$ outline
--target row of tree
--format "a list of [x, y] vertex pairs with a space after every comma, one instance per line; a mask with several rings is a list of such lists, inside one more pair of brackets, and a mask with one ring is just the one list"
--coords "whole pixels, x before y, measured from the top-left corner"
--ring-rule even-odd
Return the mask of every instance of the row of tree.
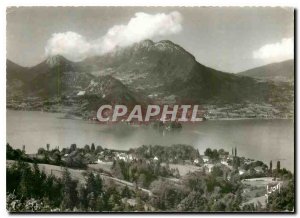
[[[40, 170], [37, 164], [31, 164], [20, 161], [18, 161], [7, 168], [7, 209], [12, 212], [29, 211], [124, 211], [122, 210], [133, 211], [137, 209], [133, 206], [131, 206], [120, 200], [124, 198], [136, 198], [138, 191], [130, 190], [127, 186], [123, 187], [118, 187], [112, 183], [104, 187], [103, 181], [98, 174], [90, 173], [86, 174], [86, 181], [82, 185], [76, 180], [72, 179], [70, 172], [65, 168], [60, 179], [51, 175], [47, 176], [44, 172]], [[138, 206], [142, 209], [141, 205]]]
[[144, 159], [140, 159], [136, 161], [126, 162], [123, 160], [116, 160], [113, 162], [112, 169], [112, 173], [115, 177], [131, 182], [135, 183], [138, 187], [148, 188], [151, 183], [156, 180], [160, 177], [166, 177], [179, 176], [179, 172], [175, 170], [171, 170], [168, 166], [169, 165], [163, 166], [158, 162], [154, 161], [149, 161]]

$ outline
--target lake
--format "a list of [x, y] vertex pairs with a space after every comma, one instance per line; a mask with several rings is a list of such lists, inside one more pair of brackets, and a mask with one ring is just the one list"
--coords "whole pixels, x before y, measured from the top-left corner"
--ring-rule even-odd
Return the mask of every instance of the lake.
[[13, 148], [22, 148], [22, 145], [26, 145], [26, 153], [37, 153], [38, 147], [46, 147], [47, 142], [53, 148], [57, 146], [61, 148], [68, 147], [75, 142], [79, 148], [92, 143], [108, 148], [124, 150], [146, 144], [158, 144], [162, 145], [183, 144], [189, 144], [199, 149], [200, 153], [203, 154], [204, 150], [209, 147], [218, 149], [222, 148], [231, 152], [232, 147], [237, 147], [238, 155], [264, 161], [268, 164], [270, 160], [273, 160], [273, 166], [277, 166], [274, 161], [280, 160], [282, 166], [292, 170], [294, 169], [294, 120], [235, 120], [207, 121], [194, 124], [184, 124], [182, 130], [171, 132], [162, 132], [149, 127], [140, 127], [128, 126], [125, 124], [103, 125], [90, 121], [66, 119], [62, 119], [63, 114], [32, 111], [19, 111], [7, 110], [7, 121], [6, 140]]

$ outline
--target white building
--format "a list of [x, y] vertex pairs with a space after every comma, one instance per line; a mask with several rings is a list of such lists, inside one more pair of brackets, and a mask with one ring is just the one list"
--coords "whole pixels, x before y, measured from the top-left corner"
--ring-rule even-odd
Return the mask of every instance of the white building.
[[205, 163], [209, 162], [209, 157], [207, 156], [203, 156], [202, 158], [204, 162]]
[[227, 161], [228, 160], [221, 160], [221, 164], [228, 166], [229, 165]]
[[255, 173], [263, 173], [264, 172], [262, 167], [260, 166], [258, 166], [253, 169], [257, 172]]
[[77, 96], [81, 96], [85, 95], [85, 91], [79, 91], [77, 94]]
[[205, 164], [204, 166], [207, 170], [210, 174], [212, 171], [213, 166], [214, 168], [214, 164]]
[[239, 175], [242, 175], [246, 173], [246, 170], [242, 169], [239, 169]]
[[103, 163], [103, 160], [102, 162], [99, 158], [97, 161], [98, 164]]

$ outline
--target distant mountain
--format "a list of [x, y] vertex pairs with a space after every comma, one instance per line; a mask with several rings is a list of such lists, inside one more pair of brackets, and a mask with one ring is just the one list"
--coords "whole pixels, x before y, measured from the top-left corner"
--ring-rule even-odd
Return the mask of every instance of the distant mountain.
[[158, 92], [168, 84], [177, 79], [185, 80], [190, 71], [192, 70], [196, 62], [194, 57], [179, 46], [171, 42], [166, 40], [155, 43], [150, 40], [146, 40], [123, 49], [117, 49], [116, 51], [103, 56], [89, 58], [82, 62], [82, 66], [89, 66], [94, 75], [112, 75], [126, 85], [147, 95], [149, 95]]
[[123, 84], [118, 80], [111, 76], [98, 76], [100, 77], [95, 77], [88, 86], [88, 87], [84, 89], [86, 94], [89, 95], [93, 95], [100, 96], [107, 101], [113, 104], [131, 104], [133, 105], [138, 103], [136, 98], [137, 94], [136, 94], [131, 91]]
[[181, 47], [168, 40], [164, 40], [156, 43], [150, 40], [145, 40], [124, 49], [117, 49], [116, 51], [103, 56], [88, 58], [81, 63], [82, 69], [88, 69], [95, 75], [110, 75], [118, 79], [129, 88], [153, 99], [153, 101], [165, 103], [184, 102], [211, 103], [221, 102], [226, 103], [249, 101], [261, 102], [269, 100], [281, 94], [276, 91], [275, 85], [268, 82], [262, 83], [250, 78], [245, 78], [212, 69], [205, 66], [197, 62], [193, 56]]
[[7, 60], [6, 63], [7, 72], [10, 72], [7, 75], [7, 81], [12, 82], [14, 80], [26, 80], [27, 68], [21, 66], [9, 60]]
[[[145, 40], [128, 47], [115, 49], [115, 51], [105, 55], [92, 57], [80, 62], [72, 62], [61, 56], [54, 56], [33, 67], [24, 69], [16, 66], [8, 62], [7, 73], [8, 85], [16, 78], [24, 83], [19, 89], [23, 94], [46, 98], [58, 96], [79, 96], [83, 99], [96, 95], [98, 100], [113, 103], [123, 103], [134, 104], [138, 102], [144, 102], [161, 104], [176, 103], [195, 103], [199, 104], [212, 103], [231, 103], [254, 102], [259, 103], [266, 102], [270, 103], [275, 102], [290, 101], [292, 97], [290, 93], [293, 89], [287, 84], [276, 84], [271, 81], [261, 81], [248, 77], [244, 77], [215, 70], [198, 63], [193, 56], [181, 47], [168, 40], [164, 40], [156, 43], [150, 40]], [[23, 74], [31, 75], [24, 81]]]
[[293, 82], [294, 80], [294, 60], [288, 60], [282, 62], [274, 63], [255, 68], [245, 71], [239, 73], [238, 75], [241, 75], [251, 77], [258, 79], [265, 80], [279, 81], [288, 82]]
[[30, 68], [24, 68], [8, 60], [7, 61], [7, 88], [8, 96], [33, 96], [45, 98], [45, 99], [53, 97], [75, 97], [77, 96], [84, 100], [88, 99], [89, 108], [97, 109], [92, 105], [98, 103], [97, 107], [99, 107], [99, 103], [110, 103], [115, 104], [128, 103], [135, 104], [136, 100], [131, 91], [118, 80], [110, 76], [101, 76], [97, 77], [87, 72], [82, 72], [80, 64], [68, 60], [61, 56], [54, 56], [46, 59], [46, 60], [35, 66]]
[[7, 82], [7, 93], [8, 97], [10, 96], [19, 95], [22, 93], [22, 89], [29, 81], [31, 77], [30, 73], [26, 67], [23, 67], [9, 60], [7, 60], [6, 62], [6, 66], [7, 76], [6, 74]]

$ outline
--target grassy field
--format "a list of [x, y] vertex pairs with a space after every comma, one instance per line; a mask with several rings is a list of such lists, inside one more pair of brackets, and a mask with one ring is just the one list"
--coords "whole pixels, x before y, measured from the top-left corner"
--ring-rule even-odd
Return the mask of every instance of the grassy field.
[[242, 183], [248, 185], [246, 184], [253, 186], [260, 187], [262, 186], [267, 187], [265, 186], [271, 183], [275, 183], [277, 184], [277, 182], [275, 181], [273, 181], [273, 177], [263, 177], [261, 178], [244, 179], [242, 182]]
[[273, 177], [264, 177], [260, 178], [255, 178], [249, 179], [245, 179], [241, 182], [244, 184], [244, 191], [242, 195], [243, 197], [244, 202], [243, 205], [246, 204], [255, 203], [253, 204], [257, 205], [259, 201], [263, 208], [264, 207], [266, 206], [266, 199], [265, 195], [267, 191], [266, 188], [268, 184], [276, 184], [279, 182], [277, 181], [273, 181]]
[[[178, 169], [180, 176], [184, 176], [190, 172], [200, 171], [203, 168], [194, 165], [188, 164], [182, 165], [184, 164], [169, 164], [170, 169]], [[160, 165], [164, 166], [167, 164], [163, 163]]]
[[[79, 183], [84, 184], [86, 180], [86, 176], [85, 175], [89, 172], [95, 172], [100, 169], [102, 169], [101, 166], [105, 168], [105, 169], [109, 169], [112, 164], [112, 162], [106, 162], [108, 163], [100, 164], [91, 164], [94, 166], [90, 167], [90, 165], [87, 170], [84, 170], [67, 168], [70, 173], [72, 179], [77, 180], [78, 180]], [[58, 178], [61, 178], [63, 174], [65, 168], [60, 166], [45, 164], [38, 164], [39, 169], [45, 172], [47, 176], [48, 175], [53, 175]], [[123, 180], [113, 177], [107, 175], [102, 173], [99, 173], [100, 177], [104, 180], [105, 183], [110, 183], [114, 182], [119, 185], [123, 186], [127, 186], [130, 188], [134, 189], [136, 188], [136, 184]], [[6, 167], [8, 167], [15, 163], [17, 161], [11, 160], [6, 160]], [[150, 195], [152, 195], [151, 191], [147, 190], [148, 189], [138, 188], [142, 191]], [[33, 167], [33, 163], [29, 163], [32, 167]]]
[[90, 164], [89, 163], [88, 168], [95, 170], [103, 170], [105, 172], [111, 173], [111, 168], [113, 164], [113, 162], [103, 162], [95, 164]]
[[[38, 166], [40, 170], [45, 172], [47, 176], [48, 175], [53, 175], [58, 178], [61, 178], [63, 174], [64, 170], [64, 168], [60, 166], [45, 164], [38, 164]], [[82, 170], [76, 169], [67, 168], [71, 175], [72, 179], [78, 180], [80, 183], [84, 183], [85, 182], [85, 178], [84, 173], [86, 173], [86, 170]], [[6, 163], [7, 163], [7, 167], [13, 164], [16, 161], [11, 160], [7, 160]], [[34, 165], [32, 163], [28, 163], [32, 166]]]

